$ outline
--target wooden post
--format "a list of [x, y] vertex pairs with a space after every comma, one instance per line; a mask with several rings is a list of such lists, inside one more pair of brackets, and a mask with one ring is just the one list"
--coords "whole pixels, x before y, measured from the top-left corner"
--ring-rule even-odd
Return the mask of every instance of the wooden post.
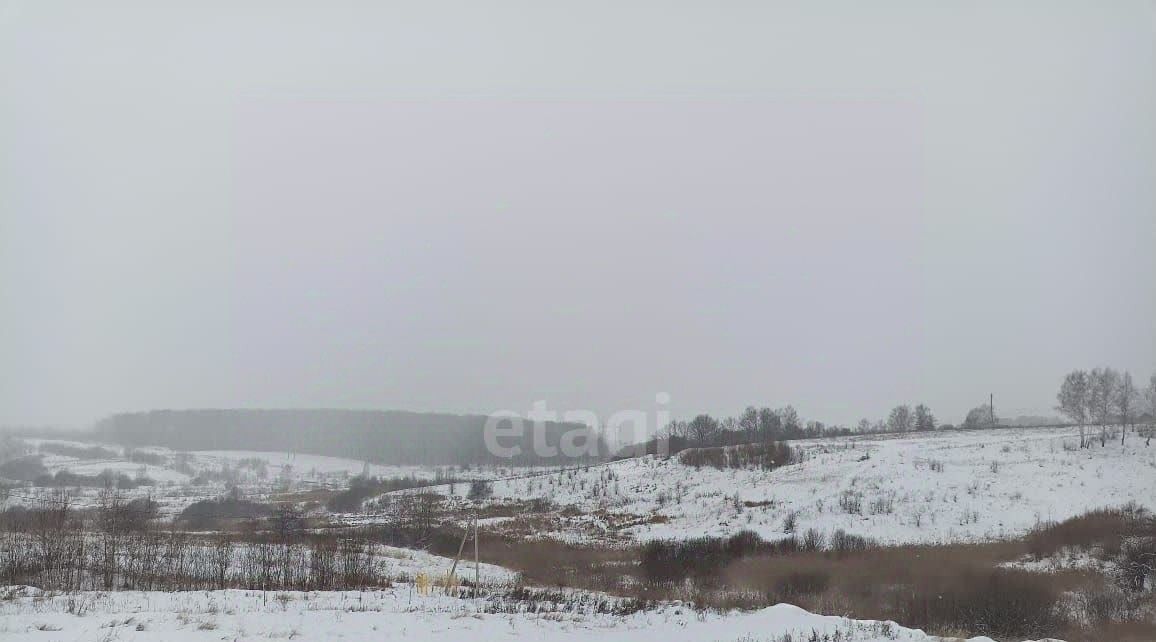
[[[460, 544], [459, 549], [455, 558], [447, 579], [455, 576], [456, 572], [456, 568], [463, 553], [465, 544], [469, 535], [469, 530], [467, 526]], [[450, 582], [447, 581], [447, 593]]]

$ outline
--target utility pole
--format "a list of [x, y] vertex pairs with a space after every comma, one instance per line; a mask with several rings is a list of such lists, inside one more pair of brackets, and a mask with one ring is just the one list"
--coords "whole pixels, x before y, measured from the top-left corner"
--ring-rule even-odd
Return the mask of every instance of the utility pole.
[[463, 553], [466, 542], [469, 537], [469, 527], [466, 528], [459, 546], [459, 549], [449, 572], [446, 577], [446, 591], [449, 595], [449, 586], [453, 583], [456, 576], [456, 569]]
[[994, 411], [994, 393], [989, 393], [989, 404], [990, 418], [992, 427], [996, 427], [996, 421]]
[[474, 597], [477, 598], [480, 594], [480, 569], [478, 535], [478, 517], [475, 511], [474, 522], [474, 542], [475, 564], [475, 576]]
[[[478, 540], [478, 533], [479, 533], [477, 512], [474, 513], [473, 520], [473, 532], [475, 563], [475, 576], [474, 597], [476, 598], [480, 593], [480, 562]], [[456, 577], [456, 569], [464, 551], [464, 547], [470, 535], [470, 527], [467, 526], [460, 543], [458, 552], [454, 560], [453, 564], [447, 577], [447, 590], [452, 581], [452, 578]]]

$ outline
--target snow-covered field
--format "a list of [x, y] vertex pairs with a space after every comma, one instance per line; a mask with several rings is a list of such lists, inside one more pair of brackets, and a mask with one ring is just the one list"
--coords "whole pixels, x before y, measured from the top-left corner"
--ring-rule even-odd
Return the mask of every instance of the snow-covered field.
[[434, 480], [436, 468], [415, 466], [386, 466], [345, 458], [277, 451], [248, 451], [222, 450], [218, 451], [194, 451], [190, 453], [197, 466], [218, 469], [226, 465], [235, 467], [244, 460], [258, 459], [267, 462], [269, 476], [317, 482], [346, 480], [350, 477], [362, 474], [381, 477], [414, 477], [418, 479]]
[[[235, 484], [247, 496], [257, 499], [267, 499], [270, 495], [309, 491], [318, 489], [339, 490], [347, 488], [352, 477], [363, 474], [384, 478], [410, 478], [432, 482], [440, 475], [464, 480], [508, 477], [526, 474], [529, 469], [505, 467], [475, 467], [467, 469], [450, 466], [386, 466], [353, 459], [279, 451], [248, 451], [232, 450], [180, 452], [161, 447], [145, 447], [129, 449], [156, 459], [155, 464], [131, 460], [123, 445], [69, 440], [24, 439], [25, 443], [40, 460], [48, 474], [53, 475], [63, 471], [78, 475], [93, 476], [106, 472], [125, 475], [133, 479], [149, 479], [151, 483], [122, 491], [122, 495], [129, 499], [147, 496], [158, 502], [162, 516], [174, 516], [194, 501], [221, 496], [230, 484]], [[10, 499], [12, 504], [35, 504], [39, 496], [50, 494], [48, 489], [32, 487], [23, 489]], [[92, 505], [100, 489], [93, 487], [70, 487], [76, 506]], [[53, 448], [90, 449], [104, 452], [101, 456], [75, 456], [53, 452]]]
[[[187, 482], [196, 474], [202, 472], [217, 472], [225, 468], [240, 469], [242, 479], [250, 482], [265, 478], [283, 479], [301, 482], [342, 482], [353, 476], [361, 474], [383, 477], [411, 477], [433, 480], [438, 470], [434, 467], [408, 466], [386, 466], [353, 459], [280, 451], [213, 450], [180, 452], [161, 447], [141, 447], [132, 450], [162, 457], [167, 463], [163, 466], [150, 464], [146, 466], [148, 476], [157, 481]], [[107, 469], [132, 475], [140, 471], [142, 464], [135, 463], [122, 456], [93, 459], [86, 459], [56, 454], [47, 454], [42, 461], [52, 474], [61, 469], [78, 474], [95, 474]], [[33, 439], [27, 439], [28, 444], [35, 448], [57, 445], [75, 448], [102, 447], [123, 456], [124, 448], [118, 445], [91, 442]], [[258, 476], [248, 463], [256, 460], [263, 461], [266, 468], [264, 475]], [[182, 462], [192, 474], [175, 471], [173, 467], [178, 461]], [[469, 472], [456, 472], [458, 476], [469, 477]], [[442, 467], [444, 473], [453, 467]], [[485, 474], [484, 470], [474, 474]]]
[[769, 538], [784, 537], [784, 521], [789, 512], [797, 516], [797, 533], [814, 527], [825, 534], [840, 529], [887, 543], [941, 543], [1000, 539], [1020, 536], [1040, 521], [1059, 521], [1095, 508], [1135, 502], [1156, 509], [1156, 447], [1145, 447], [1143, 439], [1130, 434], [1124, 446], [1110, 442], [1105, 448], [1076, 449], [1078, 430], [1064, 428], [932, 433], [790, 442], [806, 453], [805, 461], [772, 471], [696, 468], [683, 465], [673, 458], [644, 457], [546, 476], [495, 482], [495, 501], [545, 498], [557, 505], [577, 507], [581, 512], [550, 536], [589, 537], [594, 519], [611, 535], [647, 539], [731, 534], [747, 528]]
[[[453, 566], [453, 559], [421, 551], [387, 546], [376, 546], [375, 551], [375, 563], [380, 567], [378, 575], [399, 580], [411, 580], [421, 574], [434, 578], [447, 576]], [[511, 585], [517, 582], [518, 574], [504, 567], [483, 563], [478, 567], [478, 576], [484, 585]], [[456, 573], [459, 578], [473, 578], [475, 571], [475, 564], [470, 559], [460, 563]]]
[[122, 458], [110, 459], [83, 459], [62, 455], [46, 455], [42, 461], [49, 473], [53, 474], [63, 470], [74, 474], [90, 476], [99, 474], [107, 470], [116, 473], [122, 473], [131, 477], [145, 477], [161, 484], [182, 484], [190, 481], [190, 476], [167, 467], [133, 462]]
[[436, 595], [419, 595], [411, 585], [398, 585], [388, 590], [357, 592], [299, 592], [221, 591], [182, 593], [143, 592], [85, 593], [62, 596], [39, 596], [35, 590], [0, 589], [0, 638], [13, 642], [139, 640], [193, 641], [198, 640], [414, 640], [509, 639], [552, 642], [661, 640], [668, 642], [734, 641], [739, 642], [832, 639], [848, 642], [904, 641], [927, 642], [940, 639], [887, 622], [859, 621], [840, 617], [816, 615], [785, 603], [752, 613], [719, 615], [696, 612], [674, 605], [624, 616], [587, 613], [581, 611], [494, 613], [484, 600], [460, 599]]
[[[1135, 502], [1155, 509], [1156, 451], [1133, 433], [1124, 443], [1079, 450], [1076, 429], [1018, 428], [986, 431], [873, 436], [790, 442], [805, 455], [804, 461], [773, 471], [693, 468], [670, 458], [647, 457], [560, 471], [495, 468], [456, 469], [451, 467], [381, 466], [350, 459], [280, 452], [238, 451], [201, 451], [181, 454], [164, 448], [139, 449], [164, 458], [164, 465], [135, 463], [123, 458], [88, 460], [48, 453], [42, 460], [49, 470], [92, 475], [106, 469], [153, 478], [159, 485], [138, 488], [127, 495], [151, 494], [169, 516], [195, 500], [219, 496], [226, 489], [220, 473], [227, 470], [247, 494], [259, 498], [272, 494], [321, 488], [340, 489], [356, 474], [435, 480], [436, 474], [495, 479], [493, 503], [546, 499], [560, 509], [551, 521], [536, 521], [537, 534], [570, 539], [648, 539], [730, 534], [748, 528], [768, 538], [783, 537], [787, 515], [794, 514], [798, 533], [813, 528], [828, 534], [837, 529], [891, 543], [950, 542], [988, 540], [1020, 536], [1038, 522], [1063, 520], [1095, 508]], [[468, 483], [451, 487], [461, 499], [469, 490]], [[19, 503], [24, 496], [42, 491], [28, 488], [10, 501]], [[81, 504], [95, 489], [77, 490]], [[92, 447], [92, 443], [66, 442], [73, 447]], [[450, 494], [451, 485], [436, 487], [437, 492]]]
[[[492, 479], [493, 496], [483, 502], [499, 509], [482, 524], [499, 530], [526, 518], [532, 535], [591, 541], [694, 537], [752, 530], [769, 539], [785, 536], [786, 517], [793, 515], [797, 534], [813, 528], [827, 535], [838, 528], [886, 543], [962, 542], [1018, 537], [1040, 521], [1059, 521], [1095, 508], [1135, 502], [1156, 509], [1156, 449], [1130, 434], [1125, 443], [1079, 450], [1075, 429], [1008, 429], [813, 440], [790, 443], [803, 454], [802, 461], [773, 471], [685, 466], [675, 458], [645, 457], [563, 470], [473, 469], [380, 466], [349, 459], [278, 452], [236, 451], [176, 452], [161, 448], [140, 449], [155, 457], [150, 463], [129, 460], [121, 447], [104, 445], [115, 453], [87, 459], [41, 450], [47, 471], [92, 475], [108, 470], [158, 481], [126, 493], [153, 495], [169, 517], [194, 500], [223, 494], [227, 479], [255, 498], [293, 498], [293, 492], [342, 488], [357, 474], [434, 480], [437, 475]], [[5, 640], [224, 639], [438, 639], [643, 640], [796, 641], [838, 632], [840, 640], [938, 640], [890, 623], [865, 622], [815, 615], [785, 604], [751, 613], [709, 614], [673, 604], [621, 617], [571, 607], [562, 611], [510, 612], [510, 604], [418, 594], [409, 582], [420, 573], [433, 577], [447, 573], [453, 560], [422, 552], [378, 546], [374, 560], [383, 576], [398, 582], [393, 588], [366, 592], [297, 592], [221, 591], [181, 593], [86, 593], [56, 596], [0, 590], [0, 638]], [[1045, 572], [1089, 567], [1087, 555], [1076, 551], [1047, 560], [1008, 562], [1012, 566]], [[432, 490], [454, 497], [459, 519], [472, 515], [476, 504], [466, 499], [470, 484], [433, 486]], [[483, 586], [508, 586], [518, 581], [513, 571], [483, 564]], [[25, 488], [15, 491], [8, 503], [24, 503], [45, 489]], [[95, 497], [95, 488], [76, 489], [78, 506]], [[384, 515], [342, 516], [344, 520], [370, 524]], [[529, 514], [520, 512], [532, 498], [547, 500]], [[92, 443], [74, 442], [68, 446], [92, 448]]]

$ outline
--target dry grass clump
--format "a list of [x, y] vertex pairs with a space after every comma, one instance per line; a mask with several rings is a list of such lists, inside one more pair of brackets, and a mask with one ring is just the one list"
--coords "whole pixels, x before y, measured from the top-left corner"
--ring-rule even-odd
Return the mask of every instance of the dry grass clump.
[[962, 631], [997, 636], [1041, 636], [1058, 631], [1065, 623], [1057, 607], [1065, 582], [1052, 576], [995, 568], [995, 563], [1011, 547], [992, 545], [982, 546], [859, 548], [854, 550], [802, 552], [785, 556], [762, 556], [745, 560], [726, 569], [725, 584], [739, 591], [752, 591], [765, 595], [770, 603], [784, 601], [815, 609], [835, 603], [858, 618], [887, 619], [936, 632]]
[[685, 465], [697, 467], [708, 466], [718, 469], [737, 468], [756, 468], [770, 470], [796, 462], [798, 458], [796, 451], [783, 442], [763, 442], [725, 446], [696, 448], [684, 450], [678, 454], [678, 461]]
[[1025, 539], [1029, 554], [1038, 559], [1053, 555], [1066, 548], [1097, 548], [1103, 555], [1114, 555], [1120, 552], [1126, 537], [1156, 537], [1156, 520], [1142, 508], [1131, 504], [1118, 508], [1097, 509], [1059, 523], [1043, 523], [1034, 528]]
[[1109, 639], [1135, 641], [1156, 639], [1156, 624], [1142, 619], [1154, 606], [1151, 593], [1122, 592], [1112, 580], [1089, 570], [1071, 570], [1045, 574], [999, 567], [1001, 563], [1022, 558], [1029, 546], [1020, 541], [965, 545], [884, 547], [853, 534], [838, 531], [824, 535], [814, 532], [808, 545], [806, 535], [768, 542], [749, 532], [730, 538], [700, 538], [683, 541], [658, 541], [639, 546], [601, 547], [571, 545], [549, 540], [530, 542], [490, 538], [484, 558], [521, 571], [526, 583], [590, 589], [646, 601], [681, 599], [707, 609], [755, 609], [786, 601], [817, 612], [838, 613], [861, 619], [890, 620], [938, 634], [986, 635], [998, 639], [1036, 639], [1051, 636], [1072, 641]]

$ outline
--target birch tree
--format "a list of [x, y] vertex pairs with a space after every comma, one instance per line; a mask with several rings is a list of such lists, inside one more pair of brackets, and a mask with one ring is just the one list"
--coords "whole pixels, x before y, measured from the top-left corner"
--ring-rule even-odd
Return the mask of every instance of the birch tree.
[[757, 440], [759, 424], [758, 410], [752, 406], [748, 406], [741, 415], [738, 421], [739, 427], [745, 434], [745, 441], [754, 443]]
[[1121, 425], [1121, 445], [1123, 445], [1127, 429], [1134, 420], [1138, 399], [1138, 394], [1133, 382], [1131, 374], [1125, 371], [1119, 379], [1119, 383], [1116, 389], [1114, 397], [1115, 409], [1118, 414]]
[[1056, 409], [1078, 425], [1080, 432], [1080, 448], [1087, 447], [1085, 428], [1088, 419], [1089, 409], [1089, 376], [1087, 372], [1082, 370], [1074, 370], [1066, 375], [1058, 393]]
[[888, 419], [888, 427], [891, 432], [907, 432], [911, 430], [913, 423], [913, 417], [910, 407], [906, 405], [900, 405], [892, 409]]
[[1153, 434], [1156, 433], [1156, 374], [1152, 374], [1148, 386], [1144, 392], [1148, 402], [1148, 409], [1150, 420], [1146, 443], [1146, 446], [1150, 444]]
[[1092, 419], [1101, 426], [1101, 446], [1106, 445], [1107, 435], [1107, 428], [1112, 418], [1113, 402], [1119, 382], [1119, 373], [1109, 367], [1093, 369], [1089, 377], [1089, 408]]

